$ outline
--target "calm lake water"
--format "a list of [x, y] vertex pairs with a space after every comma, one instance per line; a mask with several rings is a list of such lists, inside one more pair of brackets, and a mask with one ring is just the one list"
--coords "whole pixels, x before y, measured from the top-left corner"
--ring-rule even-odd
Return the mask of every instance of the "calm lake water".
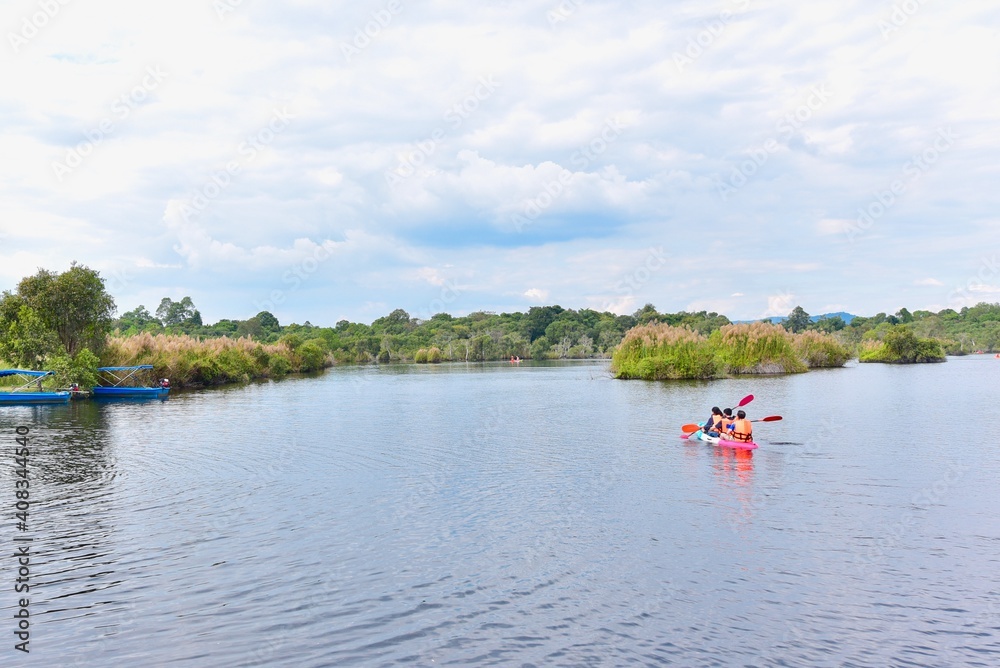
[[[711, 666], [1000, 666], [1000, 440], [995, 429], [1000, 361], [980, 356], [921, 366], [866, 365], [786, 377], [671, 384], [614, 381], [603, 363], [461, 365], [337, 368], [317, 377], [175, 394], [166, 402], [0, 408], [1, 498], [7, 510], [0, 534], [3, 553], [14, 554], [18, 537], [31, 537], [30, 655], [15, 651], [17, 563], [10, 557], [0, 563], [0, 665], [91, 666], [375, 666], [403, 665], [598, 666], [652, 665]], [[755, 425], [759, 450], [745, 454], [679, 439], [680, 424], [702, 419], [712, 405], [732, 405], [751, 392], [750, 417], [781, 415], [785, 420]], [[15, 432], [17, 425], [31, 428], [29, 467], [31, 505], [27, 533], [15, 530]]]

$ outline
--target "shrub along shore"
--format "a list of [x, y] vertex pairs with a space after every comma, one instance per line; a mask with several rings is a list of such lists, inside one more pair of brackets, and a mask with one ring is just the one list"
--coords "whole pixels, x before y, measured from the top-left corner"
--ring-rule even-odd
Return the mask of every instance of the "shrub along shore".
[[248, 382], [254, 379], [281, 377], [292, 372], [311, 372], [330, 366], [332, 362], [324, 348], [314, 341], [288, 340], [268, 345], [245, 337], [231, 339], [226, 337], [202, 340], [186, 335], [152, 334], [145, 332], [131, 337], [114, 336], [109, 338], [102, 360], [105, 366], [153, 365], [155, 376], [169, 378], [175, 387], [203, 386], [237, 382]]

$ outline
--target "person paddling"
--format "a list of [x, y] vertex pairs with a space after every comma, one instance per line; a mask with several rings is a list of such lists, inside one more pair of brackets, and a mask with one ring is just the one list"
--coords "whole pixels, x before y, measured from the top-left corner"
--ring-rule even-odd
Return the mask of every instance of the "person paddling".
[[713, 407], [711, 416], [704, 424], [701, 431], [712, 437], [719, 437], [723, 422], [724, 415], [719, 407]]
[[731, 430], [735, 419], [733, 416], [732, 410], [731, 408], [723, 409], [723, 418], [721, 426], [721, 431], [723, 434]]
[[738, 410], [736, 419], [733, 423], [731, 429], [727, 435], [727, 437], [734, 441], [745, 442], [750, 442], [753, 440], [752, 429], [752, 424], [750, 420], [746, 419], [746, 413], [742, 410]]

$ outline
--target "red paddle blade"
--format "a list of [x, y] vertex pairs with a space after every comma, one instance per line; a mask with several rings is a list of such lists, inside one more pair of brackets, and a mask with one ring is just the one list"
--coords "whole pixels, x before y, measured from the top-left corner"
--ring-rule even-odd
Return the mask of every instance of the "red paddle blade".
[[783, 419], [782, 416], [769, 416], [761, 419], [760, 421], [764, 422], [779, 421]]
[[686, 424], [681, 427], [682, 432], [689, 434], [699, 430], [701, 427], [696, 424]]
[[748, 404], [753, 401], [754, 395], [750, 394], [743, 398], [737, 405], [737, 407], [742, 407]]

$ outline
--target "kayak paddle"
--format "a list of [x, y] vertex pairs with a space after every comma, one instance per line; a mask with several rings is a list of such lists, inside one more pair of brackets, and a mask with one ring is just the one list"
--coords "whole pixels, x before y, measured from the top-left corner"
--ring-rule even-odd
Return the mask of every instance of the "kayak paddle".
[[[699, 425], [691, 423], [689, 424], [682, 425], [681, 429], [684, 434], [681, 438], [687, 438], [692, 434], [702, 429]], [[784, 418], [781, 416], [769, 416], [761, 419], [752, 420], [749, 422], [768, 422], [779, 421]]]

